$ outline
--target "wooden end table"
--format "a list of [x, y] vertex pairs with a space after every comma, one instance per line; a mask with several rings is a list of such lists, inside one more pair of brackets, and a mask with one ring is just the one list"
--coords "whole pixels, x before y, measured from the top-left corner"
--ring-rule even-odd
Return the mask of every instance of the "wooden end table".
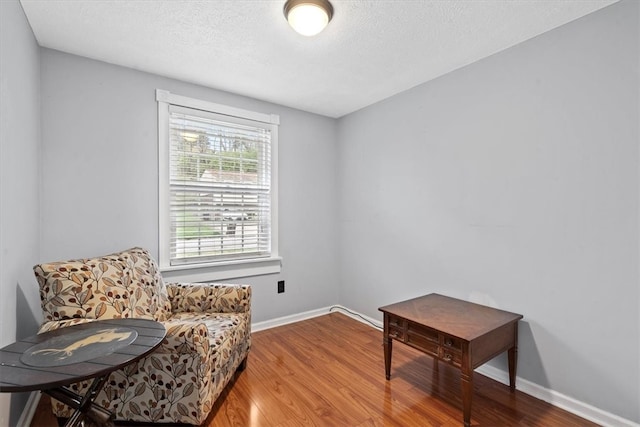
[[[0, 392], [25, 392], [39, 390], [64, 403], [75, 410], [64, 426], [73, 427], [81, 425], [84, 419], [88, 419], [99, 425], [112, 425], [113, 417], [111, 413], [94, 402], [112, 372], [138, 360], [149, 354], [160, 345], [166, 334], [164, 326], [159, 322], [143, 319], [114, 319], [90, 322], [62, 328], [22, 339], [0, 349]], [[65, 386], [88, 379], [94, 379], [84, 396], [78, 395]]]
[[518, 321], [524, 317], [521, 315], [437, 294], [431, 294], [378, 308], [384, 313], [384, 329], [383, 338], [386, 380], [390, 380], [390, 372], [393, 340], [399, 341], [461, 370], [461, 374], [464, 427], [470, 427], [473, 386], [473, 370], [503, 352], [508, 350], [509, 379], [511, 391], [515, 390], [517, 350]]

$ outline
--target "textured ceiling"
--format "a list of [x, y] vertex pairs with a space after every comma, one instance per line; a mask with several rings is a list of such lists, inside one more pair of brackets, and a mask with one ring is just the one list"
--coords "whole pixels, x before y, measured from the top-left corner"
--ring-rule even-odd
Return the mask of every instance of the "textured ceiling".
[[332, 117], [342, 116], [495, 53], [618, 1], [610, 0], [332, 0], [335, 12], [329, 26], [317, 36], [310, 38], [295, 33], [288, 25], [282, 13], [284, 0], [216, 0], [204, 1], [182, 0], [145, 1], [101, 0], [20, 0], [38, 42], [42, 46], [288, 106]]

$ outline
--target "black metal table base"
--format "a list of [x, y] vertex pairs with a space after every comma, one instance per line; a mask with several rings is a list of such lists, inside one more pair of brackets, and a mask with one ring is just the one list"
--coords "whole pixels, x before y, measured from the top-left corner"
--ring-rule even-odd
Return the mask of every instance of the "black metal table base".
[[104, 408], [98, 405], [94, 402], [98, 394], [105, 384], [110, 374], [95, 378], [84, 396], [79, 395], [65, 387], [43, 390], [43, 392], [74, 409], [74, 412], [64, 425], [64, 427], [76, 427], [84, 425], [84, 421], [88, 421], [92, 425], [108, 427], [113, 427], [114, 415]]

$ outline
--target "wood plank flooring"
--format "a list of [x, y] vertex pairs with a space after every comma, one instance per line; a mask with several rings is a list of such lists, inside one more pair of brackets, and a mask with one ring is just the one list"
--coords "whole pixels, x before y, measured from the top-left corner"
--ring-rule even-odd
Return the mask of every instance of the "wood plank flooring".
[[[461, 386], [458, 371], [442, 363], [435, 365], [433, 359], [401, 344], [394, 344], [391, 381], [385, 381], [381, 332], [339, 313], [332, 314], [255, 333], [247, 370], [237, 375], [232, 385], [226, 388], [203, 427], [229, 427], [349, 426], [354, 427], [387, 426], [393, 427], [462, 426]], [[476, 373], [474, 379], [472, 425], [486, 427], [513, 426], [584, 427], [597, 425], [518, 391], [511, 393], [508, 387]], [[31, 427], [53, 427], [58, 424], [48, 411], [48, 399], [43, 395]]]

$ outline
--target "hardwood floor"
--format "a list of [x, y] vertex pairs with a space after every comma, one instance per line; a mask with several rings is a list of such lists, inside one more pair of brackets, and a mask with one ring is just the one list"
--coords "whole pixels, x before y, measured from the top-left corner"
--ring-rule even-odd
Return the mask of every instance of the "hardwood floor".
[[[255, 333], [247, 369], [238, 375], [232, 386], [226, 388], [203, 426], [212, 427], [236, 426], [240, 427], [347, 426], [355, 427], [376, 426], [462, 426], [461, 384], [458, 371], [440, 362], [436, 370], [433, 359], [401, 344], [394, 345], [391, 380], [385, 381], [381, 332], [339, 313], [332, 314]], [[518, 391], [511, 393], [508, 387], [476, 373], [474, 379], [472, 425], [489, 427], [506, 426], [577, 426], [584, 427], [597, 425]], [[31, 425], [35, 427], [57, 426], [55, 420], [47, 411], [47, 398], [43, 397]]]

